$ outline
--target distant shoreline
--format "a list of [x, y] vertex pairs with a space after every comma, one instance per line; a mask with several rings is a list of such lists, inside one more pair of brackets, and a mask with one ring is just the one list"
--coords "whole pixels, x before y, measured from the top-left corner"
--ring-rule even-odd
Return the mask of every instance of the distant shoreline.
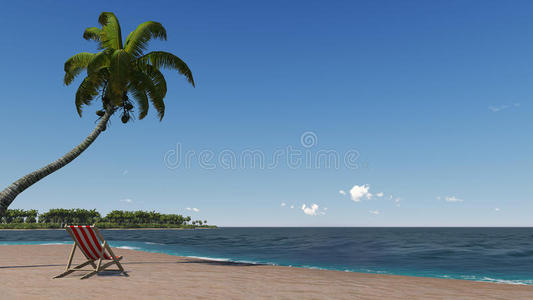
[[149, 229], [156, 228], [212, 228], [217, 226], [208, 225], [207, 220], [192, 220], [190, 216], [186, 216], [175, 214], [166, 214], [153, 211], [131, 211], [113, 210], [103, 217], [99, 212], [94, 209], [90, 210], [77, 208], [75, 209], [68, 209], [56, 208], [40, 214], [37, 209], [8, 209], [4, 215], [0, 217], [0, 229], [62, 229], [66, 224], [73, 225], [87, 225], [94, 224], [101, 229], [130, 229], [145, 228]]
[[[168, 225], [170, 226], [150, 227], [154, 225], [150, 224], [132, 224], [132, 226], [125, 225], [123, 228], [121, 225], [111, 224], [100, 224], [96, 223], [96, 227], [103, 230], [182, 230], [205, 229], [217, 229], [218, 227], [214, 225], [210, 225], [196, 226], [192, 225], [180, 226], [176, 226]], [[35, 223], [31, 224], [25, 223], [13, 223], [11, 224], [0, 224], [0, 231], [5, 230], [64, 230], [64, 224], [47, 224]], [[89, 225], [88, 223], [83, 225]]]
[[[217, 229], [219, 228], [215, 226], [213, 227], [209, 227], [187, 228], [99, 228], [102, 230], [202, 230]], [[64, 228], [0, 228], [0, 231], [21, 231], [40, 230], [64, 230]]]

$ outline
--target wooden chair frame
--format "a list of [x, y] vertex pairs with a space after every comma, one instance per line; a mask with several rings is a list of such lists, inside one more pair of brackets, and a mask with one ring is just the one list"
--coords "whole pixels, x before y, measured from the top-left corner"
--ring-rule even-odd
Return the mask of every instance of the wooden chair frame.
[[[66, 230], [74, 241], [72, 249], [69, 256], [65, 271], [57, 276], [53, 277], [54, 279], [63, 277], [77, 271], [91, 271], [80, 278], [81, 279], [85, 279], [93, 276], [104, 270], [113, 271], [119, 271], [126, 276], [128, 276], [121, 264], [120, 261], [123, 257], [122, 256], [118, 257], [114, 254], [110, 246], [96, 227], [92, 224], [91, 228], [96, 234], [99, 243], [101, 243], [101, 250], [99, 254], [99, 259], [94, 260], [87, 255], [80, 246], [71, 229], [68, 225], [64, 225]], [[71, 268], [72, 262], [76, 248], [80, 247], [80, 252], [84, 255], [87, 261]], [[106, 251], [106, 249], [111, 261], [102, 265]], [[114, 264], [117, 264], [118, 269], [106, 269]], [[92, 265], [92, 269], [84, 269], [82, 268], [88, 265]]]

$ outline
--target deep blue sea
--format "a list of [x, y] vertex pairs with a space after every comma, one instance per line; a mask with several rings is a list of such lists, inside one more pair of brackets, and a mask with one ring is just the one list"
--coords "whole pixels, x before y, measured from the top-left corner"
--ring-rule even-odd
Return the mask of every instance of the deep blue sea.
[[[109, 240], [112, 246], [167, 254], [252, 263], [361, 272], [448, 278], [521, 284], [533, 284], [533, 228], [222, 228], [210, 230], [102, 230], [104, 237]], [[61, 230], [40, 230], [14, 231], [2, 230], [0, 234], [0, 244], [33, 244], [72, 243], [67, 233]]]

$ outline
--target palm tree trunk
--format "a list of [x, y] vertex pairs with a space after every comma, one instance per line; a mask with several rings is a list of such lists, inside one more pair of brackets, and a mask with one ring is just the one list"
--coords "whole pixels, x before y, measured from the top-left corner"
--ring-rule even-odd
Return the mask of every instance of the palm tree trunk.
[[90, 146], [93, 142], [105, 128], [109, 119], [113, 113], [113, 111], [107, 111], [90, 135], [80, 144], [64, 155], [57, 160], [47, 165], [42, 168], [30, 173], [14, 182], [6, 188], [0, 193], [0, 216], [4, 215], [8, 207], [14, 200], [16, 196], [43, 178], [65, 166], [76, 158]]

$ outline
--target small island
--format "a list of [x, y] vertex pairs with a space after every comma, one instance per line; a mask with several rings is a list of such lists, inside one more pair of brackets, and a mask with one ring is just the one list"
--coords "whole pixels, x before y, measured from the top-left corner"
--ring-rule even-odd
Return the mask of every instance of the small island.
[[89, 225], [93, 224], [102, 229], [203, 229], [216, 228], [216, 226], [207, 224], [207, 220], [192, 220], [190, 216], [185, 216], [178, 214], [165, 214], [152, 211], [131, 211], [113, 210], [103, 217], [99, 212], [94, 209], [90, 210], [84, 209], [51, 209], [47, 212], [41, 213], [34, 209], [27, 210], [19, 209], [9, 209], [4, 217], [0, 218], [0, 229], [59, 229], [63, 228], [65, 224], [74, 225]]

